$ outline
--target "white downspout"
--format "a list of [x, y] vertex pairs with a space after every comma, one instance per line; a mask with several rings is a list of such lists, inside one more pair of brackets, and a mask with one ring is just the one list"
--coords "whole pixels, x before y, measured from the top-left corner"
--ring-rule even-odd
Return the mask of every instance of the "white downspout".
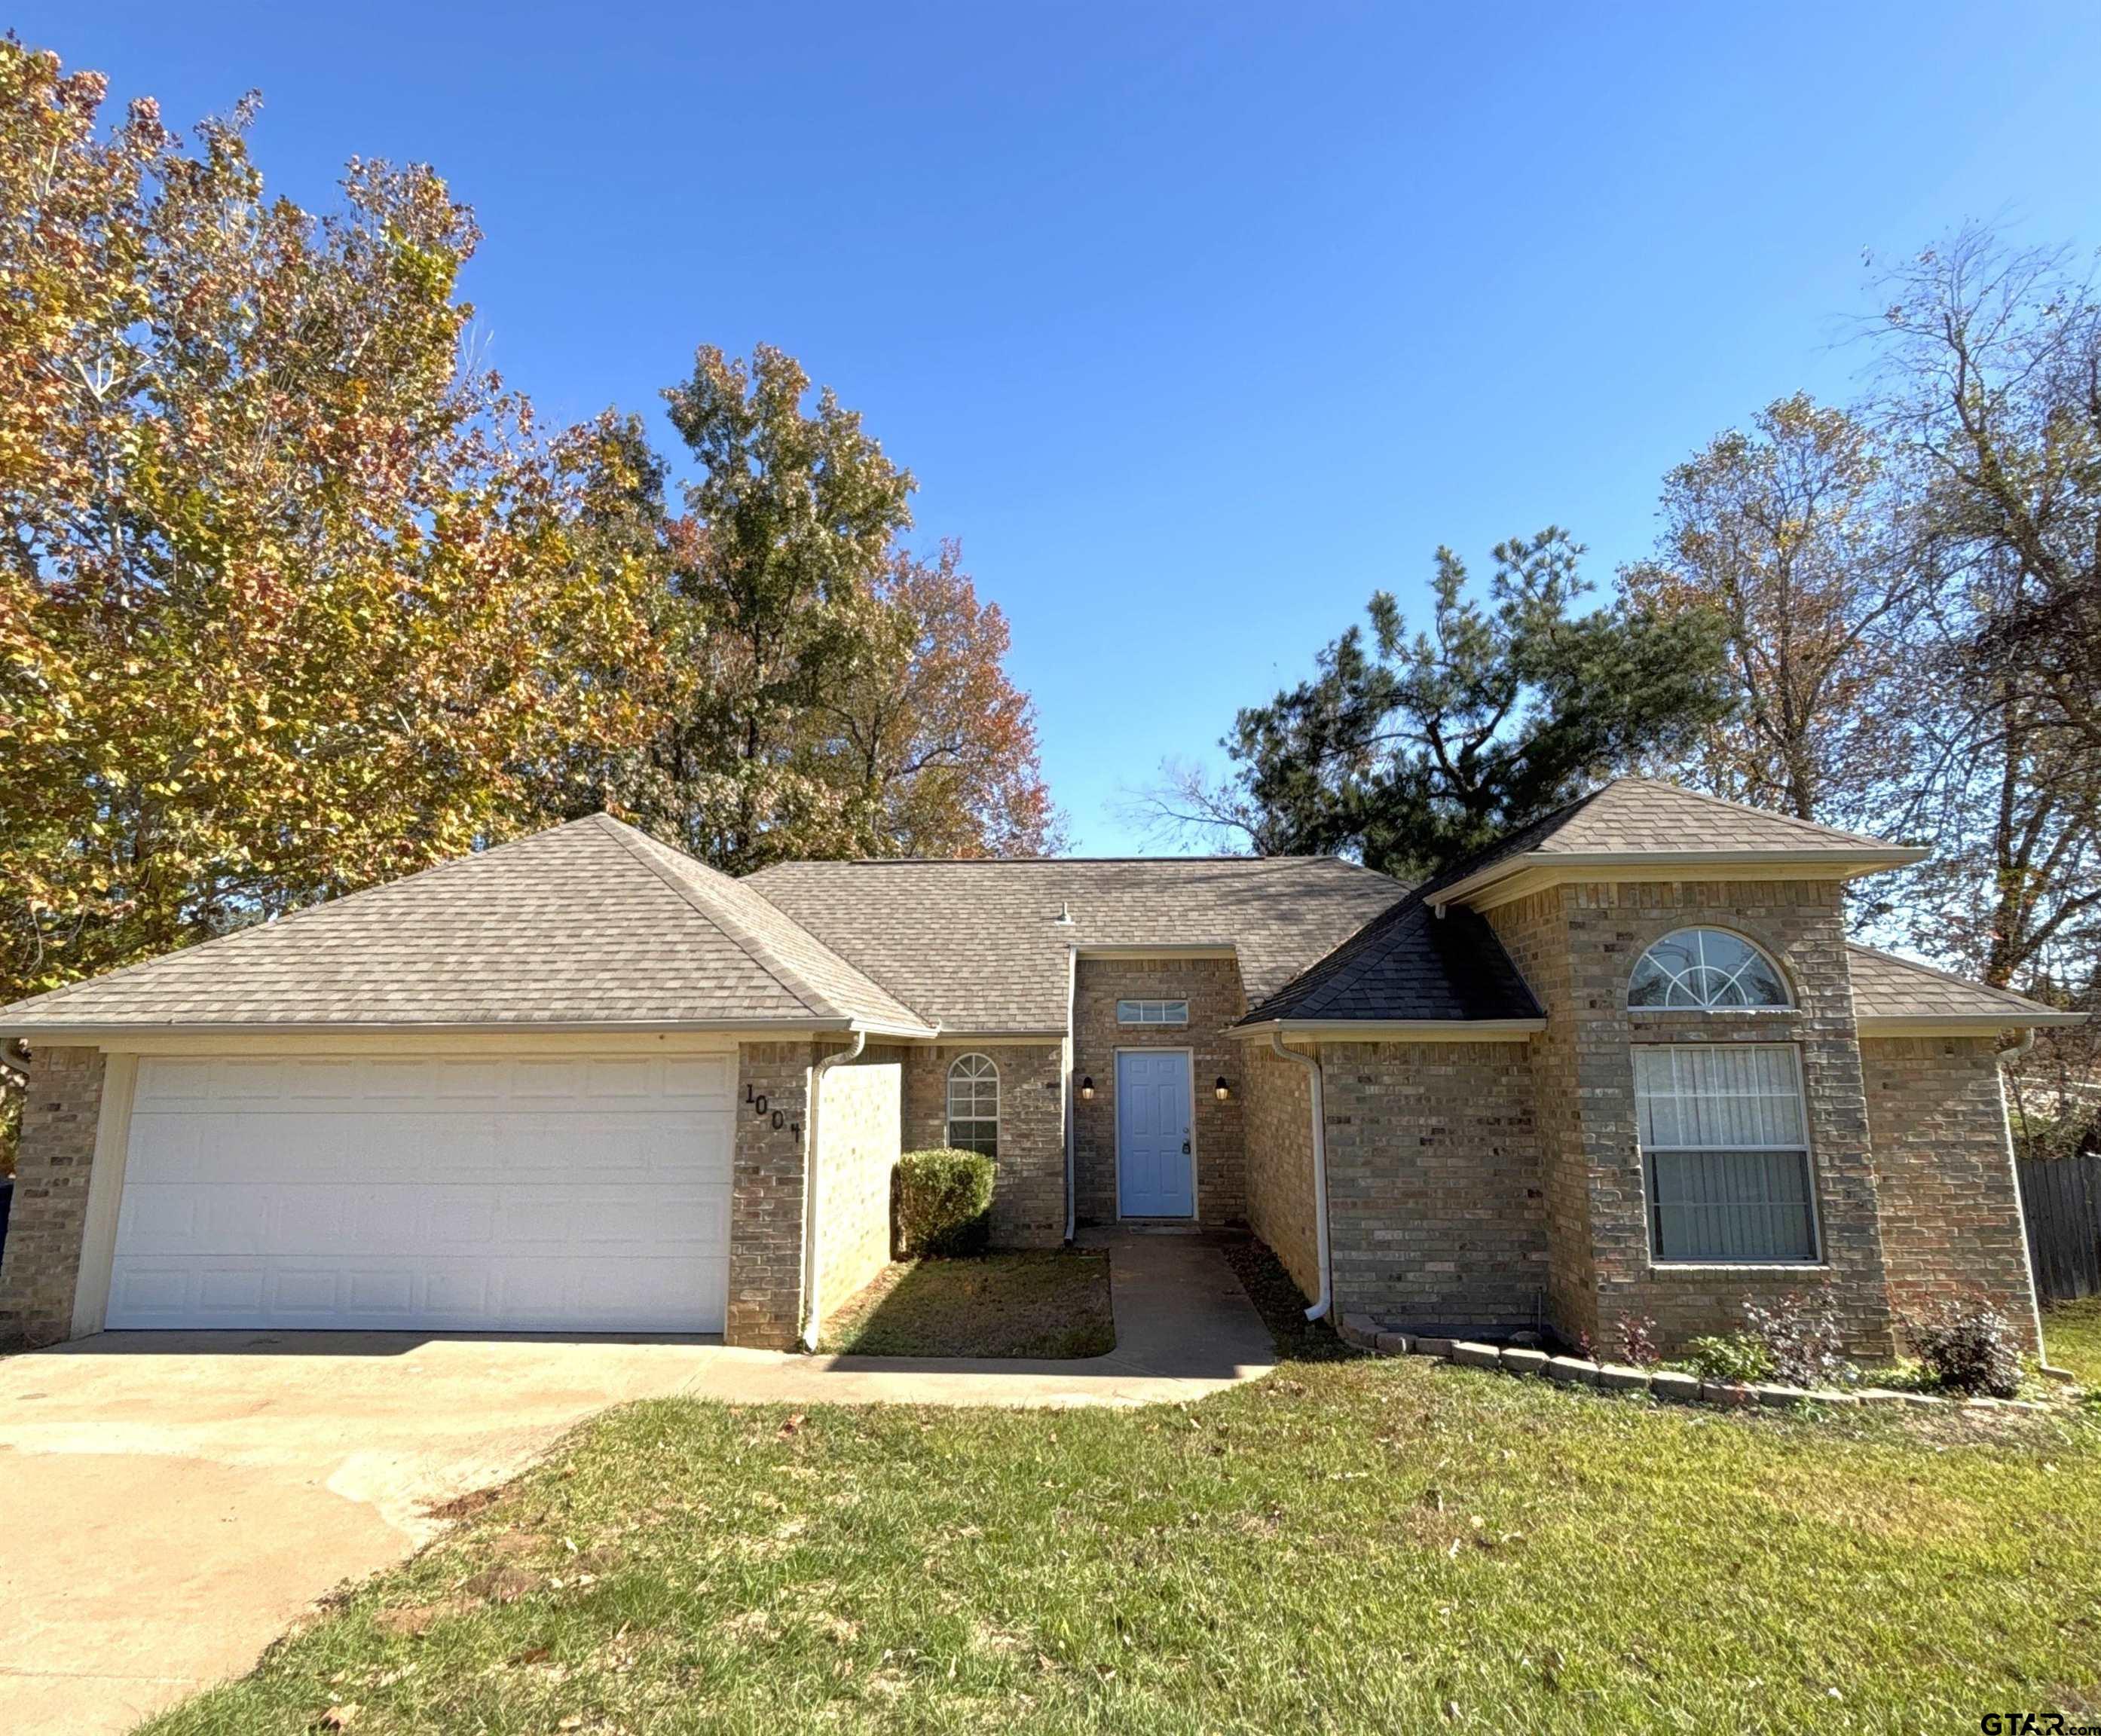
[[812, 1068], [807, 1120], [807, 1151], [804, 1182], [803, 1257], [804, 1277], [805, 1323], [801, 1338], [805, 1349], [815, 1352], [820, 1341], [821, 1321], [820, 1288], [820, 1217], [818, 1204], [820, 1175], [820, 1118], [822, 1084], [825, 1074], [834, 1066], [858, 1058], [865, 1051], [868, 1032], [864, 1029], [856, 1031], [851, 1047], [820, 1058]]
[[2024, 1268], [2028, 1281], [2031, 1317], [2037, 1349], [2038, 1364], [2046, 1374], [2069, 1380], [2069, 1372], [2050, 1366], [2043, 1334], [2042, 1315], [2029, 1245], [2024, 1202], [2022, 1197], [2019, 1163], [2011, 1136], [2010, 1119], [2007, 1111], [2006, 1068], [2028, 1055], [2034, 1047], [2039, 1033], [2036, 1027], [2029, 1027], [2012, 1048], [1995, 1051], [2002, 1126], [2006, 1131], [2006, 1155], [2021, 1231], [2019, 1239]]
[[1066, 1209], [1064, 1239], [1069, 1243], [1075, 1239], [1076, 1229], [1075, 1138], [1076, 1099], [1073, 1077], [1075, 1054], [1073, 1036], [1077, 988], [1077, 947], [1068, 946], [1068, 1004], [1064, 1060], [1064, 1146]]
[[1309, 1322], [1325, 1318], [1332, 1304], [1332, 1288], [1322, 1067], [1317, 1057], [1285, 1047], [1281, 1028], [1272, 1029], [1272, 1045], [1275, 1054], [1304, 1066], [1308, 1072], [1316, 1238], [1316, 1257], [1320, 1294], [1304, 1314]]

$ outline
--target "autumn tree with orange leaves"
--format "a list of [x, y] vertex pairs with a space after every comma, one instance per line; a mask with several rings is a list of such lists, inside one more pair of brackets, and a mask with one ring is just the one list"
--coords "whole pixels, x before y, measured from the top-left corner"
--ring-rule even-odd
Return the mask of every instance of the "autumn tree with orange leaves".
[[525, 404], [458, 360], [471, 309], [453, 290], [478, 237], [471, 215], [431, 170], [352, 162], [338, 210], [321, 217], [266, 195], [243, 136], [252, 104], [179, 139], [146, 101], [99, 135], [105, 81], [5, 40], [0, 50], [0, 504], [7, 527], [0, 603], [0, 1001], [111, 967], [334, 892], [407, 872], [532, 823], [526, 797], [536, 767], [567, 738], [639, 736], [644, 722], [625, 688], [596, 675], [647, 661], [646, 562], [581, 560], [572, 531], [587, 514], [593, 429], [538, 442]]

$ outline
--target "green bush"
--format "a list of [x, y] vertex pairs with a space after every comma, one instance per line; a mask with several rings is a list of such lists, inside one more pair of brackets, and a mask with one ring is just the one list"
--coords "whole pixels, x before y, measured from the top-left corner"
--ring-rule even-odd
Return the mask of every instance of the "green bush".
[[1725, 1336], [1695, 1338], [1686, 1345], [1686, 1362], [1704, 1380], [1729, 1382], [1754, 1382], [1768, 1380], [1773, 1373], [1773, 1359], [1764, 1342], [1748, 1333], [1739, 1332]]
[[993, 1160], [980, 1154], [953, 1148], [905, 1153], [896, 1170], [895, 1212], [896, 1250], [900, 1257], [958, 1257], [983, 1254], [989, 1244]]
[[1957, 1393], [2007, 1398], [2018, 1392], [2021, 1376], [2019, 1340], [2010, 1321], [2001, 1311], [1982, 1301], [1948, 1301], [1907, 1323], [1906, 1333], [1916, 1354], [1940, 1386]]

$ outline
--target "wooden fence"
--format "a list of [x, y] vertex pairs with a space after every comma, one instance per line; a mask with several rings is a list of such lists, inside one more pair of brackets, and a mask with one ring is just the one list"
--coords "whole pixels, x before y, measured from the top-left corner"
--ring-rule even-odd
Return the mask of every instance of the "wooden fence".
[[2054, 1160], [2021, 1160], [2018, 1174], [2038, 1297], [2046, 1305], [2101, 1293], [2101, 1155]]

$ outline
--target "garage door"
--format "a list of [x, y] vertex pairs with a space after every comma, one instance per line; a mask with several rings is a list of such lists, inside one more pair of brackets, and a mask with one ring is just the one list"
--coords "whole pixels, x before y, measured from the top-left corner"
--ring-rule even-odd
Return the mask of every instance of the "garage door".
[[142, 1059], [134, 1102], [107, 1318], [109, 1327], [720, 1332], [726, 1311], [732, 1062], [712, 1056], [579, 1057]]

